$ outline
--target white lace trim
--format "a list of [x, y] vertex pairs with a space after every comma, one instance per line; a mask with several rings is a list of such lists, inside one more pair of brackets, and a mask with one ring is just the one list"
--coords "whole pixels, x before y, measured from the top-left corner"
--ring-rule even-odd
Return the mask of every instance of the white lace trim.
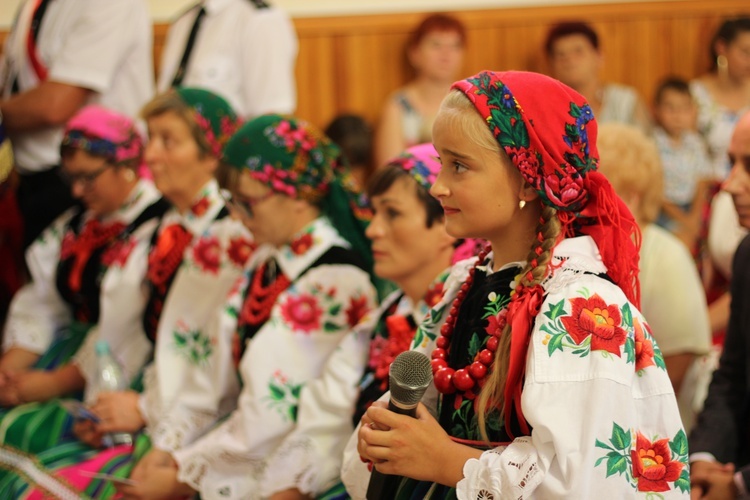
[[464, 477], [457, 485], [457, 497], [462, 500], [485, 500], [520, 499], [528, 497], [542, 481], [542, 475], [537, 462], [537, 452], [529, 436], [516, 439], [509, 447], [495, 449], [484, 452], [479, 459], [471, 459], [466, 462], [463, 471]]
[[310, 439], [299, 439], [283, 445], [274, 455], [267, 468], [263, 484], [263, 494], [270, 497], [273, 493], [296, 487], [302, 494], [314, 494], [318, 492], [320, 487], [321, 472], [320, 467], [315, 458], [316, 456], [313, 444]]

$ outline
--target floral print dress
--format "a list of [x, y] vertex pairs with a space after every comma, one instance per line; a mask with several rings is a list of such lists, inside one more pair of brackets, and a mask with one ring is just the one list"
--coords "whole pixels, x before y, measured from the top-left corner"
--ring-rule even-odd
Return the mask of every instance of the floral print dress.
[[[531, 335], [520, 407], [531, 429], [530, 435], [518, 435], [508, 443], [500, 443], [464, 465], [464, 477], [454, 489], [408, 480], [402, 483], [400, 497], [419, 497], [472, 499], [493, 498], [673, 498], [689, 496], [688, 455], [687, 442], [674, 395], [660, 351], [643, 316], [608, 279], [594, 240], [586, 236], [563, 240], [554, 250], [552, 275], [543, 282], [545, 297]], [[459, 262], [448, 281], [446, 295], [420, 327], [421, 336], [413, 347], [430, 355], [445, 319], [444, 308], [450, 304], [475, 261]], [[422, 399], [452, 437], [462, 433], [470, 440], [474, 439], [473, 410], [468, 413], [464, 423], [451, 418], [451, 427], [445, 427], [444, 412], [459, 412], [466, 401], [454, 402], [446, 411], [447, 398], [439, 394], [432, 386]], [[356, 441], [349, 440], [342, 477], [352, 498], [363, 498], [370, 477], [365, 466], [357, 463]], [[484, 327], [490, 328], [498, 315], [492, 313]], [[485, 304], [490, 305], [495, 301], [488, 296]], [[488, 424], [491, 437], [494, 425]], [[463, 344], [471, 349], [471, 340]]]
[[243, 298], [255, 272], [272, 259], [290, 283], [277, 297], [270, 309], [270, 316], [251, 336], [242, 338], [238, 351], [244, 351], [238, 365], [243, 387], [236, 408], [220, 425], [198, 440], [174, 453], [179, 469], [178, 479], [196, 489], [204, 499], [245, 499], [260, 498], [260, 487], [269, 457], [295, 427], [299, 411], [301, 393], [306, 383], [320, 375], [325, 362], [361, 317], [375, 305], [376, 293], [367, 272], [346, 260], [322, 263], [338, 249], [351, 254], [349, 243], [343, 239], [325, 216], [317, 219], [297, 235], [291, 244], [278, 249], [267, 246], [260, 247], [253, 257], [245, 276], [228, 300], [224, 311], [217, 318], [216, 329], [233, 334], [243, 313]]

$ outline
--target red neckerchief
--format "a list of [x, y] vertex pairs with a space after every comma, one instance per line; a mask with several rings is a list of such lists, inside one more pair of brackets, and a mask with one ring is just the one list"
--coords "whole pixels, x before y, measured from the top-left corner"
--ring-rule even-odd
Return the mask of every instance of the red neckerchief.
[[82, 273], [93, 252], [111, 241], [124, 230], [125, 226], [122, 222], [116, 222], [108, 224], [103, 224], [96, 219], [92, 219], [87, 222], [79, 235], [68, 244], [64, 252], [61, 253], [64, 259], [67, 256], [73, 256], [73, 264], [68, 278], [68, 282], [71, 290], [76, 293], [80, 290]]

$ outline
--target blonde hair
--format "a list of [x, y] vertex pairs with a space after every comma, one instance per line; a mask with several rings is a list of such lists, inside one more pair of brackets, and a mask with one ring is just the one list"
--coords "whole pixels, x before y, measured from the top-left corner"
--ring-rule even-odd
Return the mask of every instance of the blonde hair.
[[[541, 212], [540, 219], [535, 232], [537, 236], [527, 256], [527, 263], [521, 273], [520, 285], [530, 288], [541, 283], [548, 273], [548, 267], [552, 254], [552, 250], [561, 235], [561, 225], [557, 215], [557, 209], [543, 205]], [[478, 414], [480, 430], [483, 438], [489, 442], [486, 421], [487, 414], [495, 409], [501, 409], [501, 416], [507, 409], [504, 393], [509, 368], [511, 341], [511, 325], [507, 323], [500, 337], [492, 369], [479, 395]], [[458, 126], [462, 128], [477, 146], [506, 155], [480, 115], [469, 100], [462, 92], [454, 90], [444, 99], [440, 111], [452, 113]]]
[[639, 129], [629, 125], [613, 123], [606, 123], [599, 126], [597, 145], [600, 158], [599, 170], [611, 183], [616, 193], [626, 198], [630, 195], [639, 196], [639, 206], [635, 209], [638, 213], [634, 214], [640, 222], [651, 223], [658, 217], [663, 201], [663, 173], [660, 155], [654, 142]]

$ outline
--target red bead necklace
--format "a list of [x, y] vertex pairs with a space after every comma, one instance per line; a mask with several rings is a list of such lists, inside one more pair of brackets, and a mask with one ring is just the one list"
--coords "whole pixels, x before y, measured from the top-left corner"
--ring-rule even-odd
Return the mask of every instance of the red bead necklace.
[[243, 324], [247, 324], [255, 326], [262, 324], [270, 317], [271, 310], [280, 294], [290, 286], [291, 282], [283, 273], [277, 275], [273, 281], [264, 287], [262, 282], [268, 266], [265, 262], [255, 272], [242, 310], [241, 319]]
[[452, 304], [446, 321], [441, 328], [441, 334], [436, 341], [436, 347], [432, 354], [432, 367], [434, 382], [438, 391], [444, 394], [451, 394], [457, 391], [464, 393], [467, 398], [473, 399], [475, 395], [473, 391], [474, 387], [478, 385], [481, 387], [494, 361], [495, 355], [502, 329], [498, 328], [494, 334], [488, 340], [484, 348], [475, 355], [474, 360], [471, 364], [459, 369], [450, 368], [447, 362], [451, 341], [460, 307], [472, 285], [477, 266], [483, 263], [491, 248], [487, 247], [478, 254], [477, 264], [469, 270], [469, 274], [466, 280], [461, 286], [457, 295]]

